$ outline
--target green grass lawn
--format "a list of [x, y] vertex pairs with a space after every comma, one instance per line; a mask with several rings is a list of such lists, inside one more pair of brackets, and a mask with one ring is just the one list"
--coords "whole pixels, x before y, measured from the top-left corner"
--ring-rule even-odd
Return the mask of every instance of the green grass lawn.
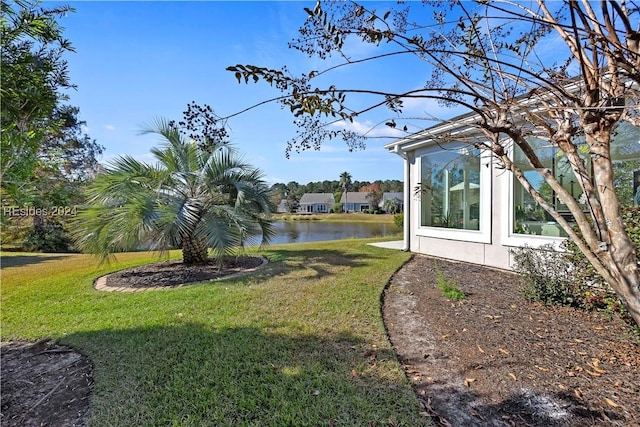
[[[91, 403], [91, 426], [413, 426], [428, 425], [385, 335], [380, 310], [380, 295], [391, 274], [408, 259], [409, 254], [364, 245], [371, 240], [347, 240], [336, 242], [284, 245], [252, 250], [266, 256], [271, 262], [251, 276], [168, 290], [131, 293], [97, 292], [91, 282], [100, 275], [126, 267], [157, 261], [157, 255], [148, 253], [122, 253], [112, 264], [99, 266], [95, 259], [86, 255], [47, 255], [3, 253], [1, 274], [2, 340], [36, 340], [47, 336], [88, 354], [94, 365], [94, 392]], [[172, 260], [181, 255], [171, 252]]]

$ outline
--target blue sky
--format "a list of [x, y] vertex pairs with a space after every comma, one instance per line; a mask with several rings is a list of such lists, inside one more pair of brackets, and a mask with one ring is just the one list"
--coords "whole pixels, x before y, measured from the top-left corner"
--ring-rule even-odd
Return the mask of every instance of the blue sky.
[[[321, 70], [337, 62], [337, 58], [324, 62], [288, 48], [287, 43], [298, 35], [297, 31], [307, 17], [303, 7], [313, 8], [314, 2], [265, 1], [261, 2], [232, 1], [228, 2], [118, 2], [71, 1], [67, 3], [77, 10], [60, 21], [77, 52], [67, 55], [71, 81], [79, 87], [71, 93], [70, 104], [79, 107], [81, 119], [87, 122], [87, 133], [106, 148], [101, 162], [106, 163], [117, 155], [128, 154], [140, 160], [153, 162], [148, 150], [159, 141], [154, 135], [139, 136], [140, 129], [157, 117], [180, 120], [187, 104], [192, 101], [211, 105], [219, 115], [225, 116], [278, 95], [278, 91], [264, 83], [239, 84], [232, 73], [225, 70], [229, 65], [250, 64], [280, 69], [284, 64], [295, 73]], [[269, 183], [296, 181], [302, 184], [312, 181], [339, 179], [340, 172], [348, 171], [355, 180], [402, 179], [402, 162], [400, 158], [385, 151], [382, 146], [391, 138], [371, 138], [365, 151], [349, 152], [342, 141], [326, 142], [321, 151], [308, 151], [285, 158], [285, 143], [296, 135], [292, 115], [275, 102], [244, 113], [230, 120], [231, 140], [250, 163], [262, 169]], [[362, 88], [411, 89], [424, 85], [425, 71], [404, 66], [396, 60], [389, 60], [374, 66], [347, 67], [330, 74], [325, 81], [336, 85]], [[351, 127], [365, 130], [392, 117], [390, 112], [383, 110], [358, 119]], [[404, 115], [423, 115], [426, 110], [433, 114], [439, 106], [415, 102], [405, 105]], [[367, 56], [375, 48], [354, 42], [345, 47], [355, 57]], [[376, 137], [390, 135], [390, 129], [380, 126], [368, 134]], [[384, 10], [386, 3], [374, 2], [371, 6]]]

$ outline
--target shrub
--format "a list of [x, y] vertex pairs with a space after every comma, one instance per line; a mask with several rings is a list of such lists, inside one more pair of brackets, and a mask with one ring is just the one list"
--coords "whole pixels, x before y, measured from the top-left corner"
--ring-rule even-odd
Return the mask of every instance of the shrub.
[[575, 306], [579, 305], [581, 291], [577, 288], [573, 279], [575, 269], [567, 255], [554, 249], [553, 245], [547, 244], [536, 249], [528, 247], [513, 249], [512, 253], [514, 257], [514, 270], [521, 275], [523, 283], [521, 290], [522, 295], [529, 300], [538, 301], [546, 305], [556, 305]]
[[43, 221], [34, 226], [26, 235], [24, 243], [24, 250], [31, 252], [71, 252], [75, 251], [71, 241], [61, 223], [56, 221]]
[[341, 203], [335, 203], [332, 209], [334, 213], [341, 213], [343, 212], [342, 205]]
[[[609, 313], [618, 312], [624, 319], [631, 318], [615, 293], [611, 288], [593, 267], [574, 242], [567, 240], [564, 245], [568, 253], [568, 257], [574, 268], [573, 276], [576, 286], [580, 286], [583, 291], [580, 296], [580, 305], [586, 309], [591, 310], [603, 310]], [[626, 231], [636, 247], [636, 255], [638, 263], [640, 263], [640, 214], [640, 207], [627, 207], [622, 209], [622, 220]]]
[[394, 225], [400, 230], [402, 230], [404, 225], [404, 214], [402, 213], [397, 213], [393, 215], [393, 217]]

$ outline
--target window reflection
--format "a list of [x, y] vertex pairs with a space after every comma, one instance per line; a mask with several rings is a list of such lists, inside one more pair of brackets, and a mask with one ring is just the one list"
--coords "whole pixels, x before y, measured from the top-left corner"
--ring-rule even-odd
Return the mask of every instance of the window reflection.
[[421, 201], [421, 225], [424, 226], [463, 229], [468, 230], [479, 230], [480, 214], [480, 150], [464, 147], [459, 149], [445, 150], [421, 157], [421, 181], [419, 190]]
[[[611, 153], [614, 169], [614, 178], [616, 190], [622, 206], [630, 206], [634, 204], [634, 192], [640, 185], [634, 183], [634, 177], [640, 176], [640, 129], [626, 122], [621, 122], [612, 136]], [[513, 232], [519, 234], [529, 234], [560, 237], [568, 236], [551, 216], [545, 213], [514, 177], [513, 193], [514, 207]], [[579, 178], [573, 172], [567, 158], [562, 151], [539, 139], [530, 139], [530, 143], [536, 150], [545, 167], [551, 170], [560, 184], [587, 209], [586, 200], [582, 193]], [[544, 199], [555, 206], [556, 210], [571, 222], [572, 218], [565, 203], [555, 194], [539, 173], [531, 168], [521, 150], [515, 146], [514, 153], [514, 162], [523, 172], [525, 176], [536, 190], [541, 194]], [[587, 167], [591, 175], [588, 152], [588, 146], [577, 140], [580, 156], [588, 163]]]

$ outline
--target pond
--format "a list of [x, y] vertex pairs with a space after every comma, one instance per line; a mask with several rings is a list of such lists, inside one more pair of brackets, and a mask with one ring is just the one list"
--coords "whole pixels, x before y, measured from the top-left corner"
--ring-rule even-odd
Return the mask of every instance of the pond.
[[400, 231], [392, 224], [388, 223], [350, 222], [297, 221], [280, 221], [272, 223], [277, 234], [272, 240], [270, 244], [297, 243], [311, 242], [318, 241], [339, 240], [351, 238], [361, 238], [391, 236], [396, 234]]

